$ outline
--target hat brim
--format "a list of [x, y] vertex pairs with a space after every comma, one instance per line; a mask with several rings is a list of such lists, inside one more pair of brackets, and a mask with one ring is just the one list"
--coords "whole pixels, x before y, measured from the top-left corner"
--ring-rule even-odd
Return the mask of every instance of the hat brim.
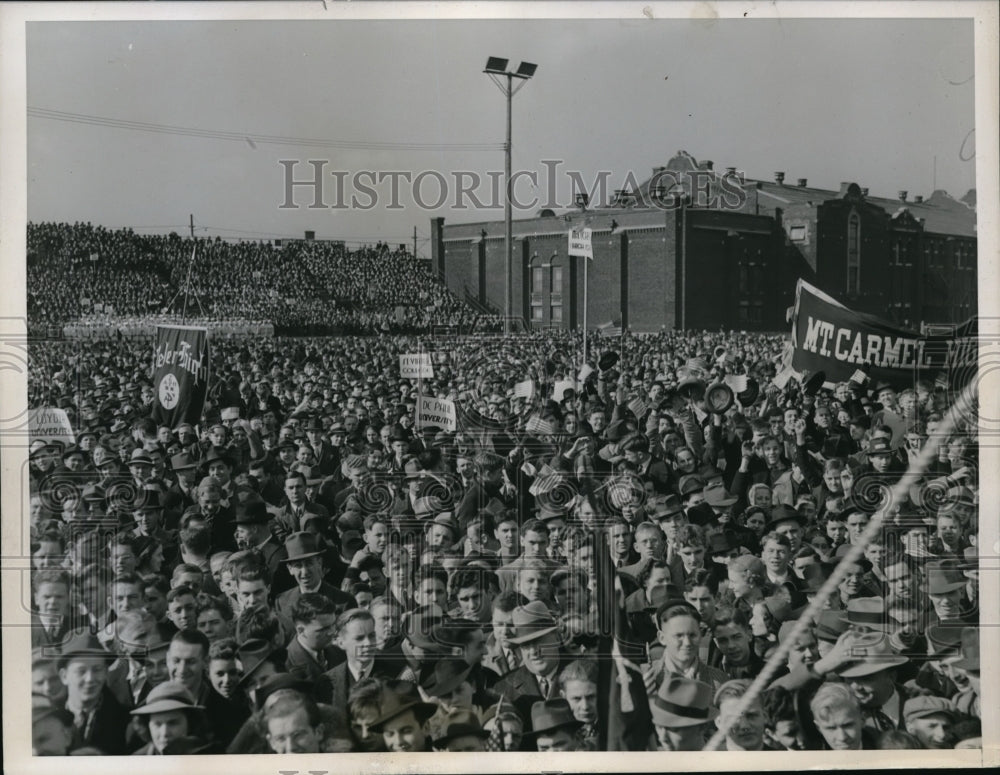
[[491, 733], [473, 725], [470, 724], [466, 725], [455, 725], [455, 731], [449, 731], [447, 734], [432, 741], [435, 746], [441, 746], [445, 745], [453, 740], [465, 737], [477, 737], [484, 740], [489, 738]]
[[569, 721], [540, 729], [523, 732], [522, 737], [532, 739], [544, 734], [554, 732], [561, 729], [565, 729], [575, 731], [582, 727], [583, 723], [574, 719], [573, 721]]
[[942, 595], [964, 587], [969, 583], [964, 579], [960, 581], [957, 580], [943, 585], [938, 586], [934, 589], [928, 588], [927, 594], [932, 595]]
[[177, 710], [193, 710], [195, 711], [204, 710], [204, 706], [188, 704], [177, 700], [166, 698], [167, 699], [157, 700], [151, 703], [135, 709], [130, 712], [132, 716], [146, 715]]
[[323, 555], [324, 551], [316, 551], [287, 557], [280, 560], [283, 563], [288, 563]]
[[876, 661], [870, 662], [861, 662], [838, 671], [839, 676], [845, 678], [861, 677], [870, 675], [903, 665], [907, 663], [909, 659], [905, 657], [893, 657], [889, 658], [880, 658]]
[[533, 631], [522, 636], [511, 637], [507, 639], [508, 642], [518, 645], [530, 642], [541, 638], [551, 633], [558, 631], [559, 627], [556, 625], [554, 626], [541, 628]]
[[433, 716], [438, 711], [438, 705], [434, 703], [430, 703], [419, 700], [412, 700], [401, 705], [393, 709], [387, 714], [379, 718], [368, 727], [373, 731], [379, 732], [385, 723], [412, 709], [417, 717], [424, 722]]
[[658, 706], [655, 701], [649, 705], [654, 725], [672, 728], [682, 728], [701, 725], [712, 721], [718, 716], [718, 710], [713, 707], [709, 707], [707, 717], [703, 719], [677, 715], [666, 710]]

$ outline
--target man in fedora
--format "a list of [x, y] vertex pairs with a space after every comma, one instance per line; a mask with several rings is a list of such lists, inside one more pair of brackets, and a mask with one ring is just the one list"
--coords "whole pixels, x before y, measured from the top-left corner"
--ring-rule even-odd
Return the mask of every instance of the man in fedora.
[[671, 675], [662, 683], [650, 705], [655, 738], [650, 740], [649, 751], [699, 751], [703, 749], [709, 732], [709, 725], [719, 713], [712, 703], [713, 695], [712, 687], [702, 682], [679, 675]]
[[930, 624], [950, 622], [972, 625], [977, 624], [977, 611], [967, 609], [965, 592], [967, 581], [958, 562], [942, 561], [928, 564], [925, 568], [926, 595], [935, 611]]
[[833, 654], [829, 653], [812, 667], [817, 674], [832, 661], [835, 665], [832, 670], [848, 685], [857, 698], [863, 714], [865, 726], [869, 726], [880, 732], [903, 727], [902, 707], [906, 697], [900, 694], [901, 687], [897, 685], [897, 669], [909, 662], [907, 657], [898, 655], [893, 652], [885, 635], [877, 632], [861, 633], [849, 631], [841, 637]]
[[525, 711], [532, 701], [551, 699], [558, 696], [558, 674], [566, 659], [562, 649], [562, 638], [556, 621], [544, 603], [540, 601], [533, 601], [514, 609], [513, 616], [514, 636], [508, 638], [508, 642], [517, 648], [521, 662], [520, 666], [500, 679], [493, 688], [496, 693], [505, 696], [521, 709]]
[[177, 480], [169, 485], [163, 497], [163, 505], [165, 511], [172, 520], [176, 522], [183, 513], [189, 508], [196, 505], [197, 501], [196, 479], [199, 463], [189, 452], [182, 452], [170, 457], [170, 466]]
[[381, 708], [381, 714], [369, 728], [382, 735], [385, 747], [389, 752], [406, 753], [429, 751], [431, 747], [426, 725], [438, 708], [435, 704], [422, 701], [414, 685], [403, 682], [394, 689], [388, 689], [384, 692]]
[[317, 593], [329, 599], [334, 605], [338, 614], [356, 605], [353, 597], [324, 580], [323, 559], [326, 549], [320, 544], [320, 540], [312, 532], [300, 531], [287, 536], [284, 543], [285, 556], [281, 561], [287, 568], [296, 586], [278, 595], [275, 600], [275, 612], [282, 616], [290, 617], [295, 606], [303, 594]]
[[320, 417], [313, 415], [305, 423], [304, 430], [314, 457], [315, 463], [313, 470], [323, 478], [333, 475], [340, 465], [341, 461], [341, 453], [340, 448], [335, 447], [323, 438], [324, 428]]
[[120, 755], [126, 753], [125, 730], [129, 720], [129, 713], [116, 699], [107, 687], [108, 669], [115, 656], [103, 648], [95, 636], [85, 632], [68, 639], [57, 661], [60, 679], [67, 689], [66, 708], [73, 716], [73, 740], [71, 749], [87, 746], [96, 748], [106, 755]]
[[264, 503], [259, 501], [249, 501], [236, 507], [234, 538], [239, 551], [255, 550], [260, 553], [266, 565], [271, 581], [272, 593], [281, 594], [297, 585], [289, 573], [286, 563], [288, 554], [283, 543], [274, 537], [269, 527], [270, 516]]
[[582, 724], [574, 716], [568, 702], [561, 697], [534, 702], [531, 707], [531, 731], [525, 734], [528, 739], [534, 741], [536, 750], [540, 752], [564, 752], [578, 750], [577, 732]]
[[486, 743], [491, 733], [484, 730], [477, 715], [473, 711], [463, 710], [459, 710], [449, 713], [442, 724], [439, 734], [433, 741], [434, 749], [452, 752], [483, 752], [487, 750]]

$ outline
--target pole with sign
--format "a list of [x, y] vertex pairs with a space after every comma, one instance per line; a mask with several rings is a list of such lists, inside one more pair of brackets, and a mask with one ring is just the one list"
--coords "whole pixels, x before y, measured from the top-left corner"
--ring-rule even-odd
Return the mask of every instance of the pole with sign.
[[578, 229], [570, 229], [568, 237], [568, 256], [584, 256], [583, 303], [583, 348], [582, 363], [587, 364], [588, 292], [588, 262], [593, 259], [592, 242], [592, 230], [588, 227]]

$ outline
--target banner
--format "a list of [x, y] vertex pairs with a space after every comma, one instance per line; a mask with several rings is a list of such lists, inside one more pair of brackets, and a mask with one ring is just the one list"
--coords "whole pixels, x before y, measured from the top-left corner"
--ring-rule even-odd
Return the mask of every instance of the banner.
[[60, 442], [65, 448], [75, 444], [75, 437], [70, 420], [63, 409], [52, 407], [42, 407], [29, 410], [29, 441], [42, 440], [49, 443]]
[[[875, 316], [851, 310], [808, 283], [799, 279], [792, 322], [792, 368], [799, 373], [823, 371], [826, 376], [826, 385], [832, 388], [837, 382], [848, 381], [860, 367], [876, 382], [883, 380], [900, 387], [910, 386], [918, 378], [932, 379], [938, 370], [966, 372], [978, 364], [978, 352], [974, 336], [924, 337], [916, 332], [900, 328]], [[966, 329], [974, 330], [971, 321]]]
[[400, 374], [401, 378], [413, 379], [434, 378], [434, 373], [431, 358], [429, 353], [419, 353], [417, 354], [400, 354]]
[[569, 231], [568, 244], [568, 256], [580, 256], [593, 260], [592, 241], [592, 230], [588, 228], [572, 229]]
[[416, 428], [422, 428], [435, 425], [447, 431], [458, 431], [456, 404], [450, 400], [418, 395], [416, 410]]
[[158, 326], [154, 358], [154, 388], [155, 392], [152, 416], [157, 423], [173, 428], [183, 422], [199, 423], [208, 390], [209, 368], [209, 346], [207, 329], [187, 326]]

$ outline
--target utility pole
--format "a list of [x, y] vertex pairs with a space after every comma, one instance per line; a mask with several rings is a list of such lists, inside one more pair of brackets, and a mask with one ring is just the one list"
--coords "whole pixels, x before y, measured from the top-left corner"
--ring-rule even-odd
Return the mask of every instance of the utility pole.
[[413, 254], [414, 258], [417, 258], [417, 228], [418, 227], [414, 226], [413, 237]]
[[189, 214], [189, 224], [191, 238], [194, 239], [194, 233], [193, 214]]

